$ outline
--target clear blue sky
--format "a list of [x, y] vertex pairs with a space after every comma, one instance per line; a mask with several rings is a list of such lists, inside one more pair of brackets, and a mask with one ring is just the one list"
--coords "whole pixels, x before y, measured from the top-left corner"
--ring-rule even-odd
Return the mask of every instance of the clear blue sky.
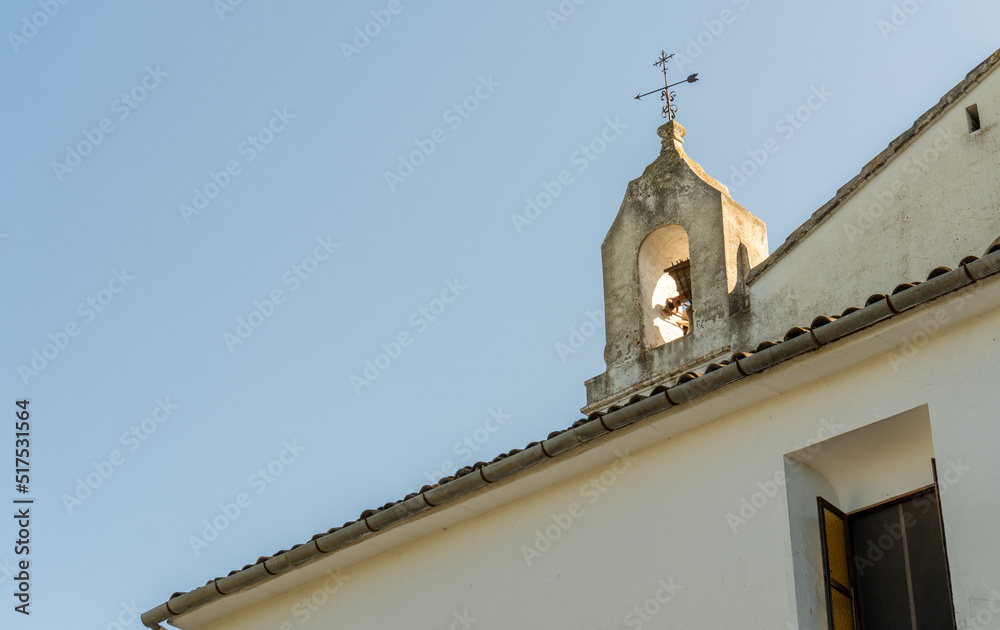
[[[499, 3], [440, 2], [242, 3], [224, 14], [209, 0], [157, 3], [10, 0], [0, 8], [2, 89], [0, 256], [3, 303], [1, 467], [0, 502], [14, 499], [14, 400], [31, 400], [31, 617], [14, 613], [13, 578], [0, 568], [0, 625], [5, 628], [109, 627], [133, 600], [141, 610], [350, 519], [427, 483], [447, 460], [453, 469], [525, 444], [575, 422], [585, 401], [583, 381], [603, 372], [603, 325], [572, 354], [558, 351], [602, 304], [600, 245], [626, 188], [658, 154], [659, 101], [631, 99], [662, 81], [654, 63], [661, 49], [676, 53], [675, 79], [697, 71], [702, 81], [677, 88], [688, 153], [768, 225], [771, 250], [965, 74], [1000, 46], [997, 3], [931, 0], [895, 4], [892, 0], [827, 3], [588, 1], [557, 21], [558, 0]], [[780, 147], [754, 175], [736, 187], [731, 171], [771, 137]], [[241, 513], [206, 547], [191, 540], [197, 535], [243, 492]], [[827, 95], [799, 128], [775, 127], [807, 102], [815, 88]], [[15, 522], [0, 524], [0, 567], [14, 556]], [[555, 199], [528, 224], [511, 220], [544, 192]], [[615, 127], [601, 154], [577, 153], [604, 133], [609, 120]]]

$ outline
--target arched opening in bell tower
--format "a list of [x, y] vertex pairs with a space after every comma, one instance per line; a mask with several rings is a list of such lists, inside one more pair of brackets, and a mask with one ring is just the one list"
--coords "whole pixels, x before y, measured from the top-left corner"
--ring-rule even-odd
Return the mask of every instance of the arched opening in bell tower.
[[680, 225], [666, 225], [655, 230], [646, 236], [639, 248], [638, 259], [640, 289], [643, 317], [643, 340], [645, 349], [652, 349], [680, 338], [692, 332], [692, 296], [690, 258], [687, 232]]

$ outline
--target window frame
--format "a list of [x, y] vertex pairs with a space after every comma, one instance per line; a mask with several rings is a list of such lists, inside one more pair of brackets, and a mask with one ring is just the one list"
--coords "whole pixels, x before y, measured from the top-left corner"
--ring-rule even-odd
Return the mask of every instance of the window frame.
[[[851, 602], [853, 617], [852, 628], [860, 629], [855, 598], [856, 582], [853, 559], [853, 550], [849, 527], [849, 516], [834, 505], [819, 495], [817, 499], [820, 530], [824, 585], [824, 594], [826, 602], [828, 629], [832, 630], [836, 629], [831, 591], [836, 590], [847, 597]], [[845, 552], [847, 559], [848, 580], [850, 584], [844, 585], [831, 576], [829, 557], [830, 552], [824, 511], [829, 511], [836, 517], [843, 521], [845, 533]]]
[[[854, 559], [854, 552], [851, 533], [851, 521], [860, 516], [906, 502], [923, 495], [933, 493], [936, 497], [936, 507], [942, 539], [941, 544], [945, 562], [945, 569], [949, 603], [953, 629], [957, 628], [951, 577], [941, 501], [940, 487], [938, 482], [936, 461], [932, 459], [934, 483], [851, 512], [844, 512], [822, 497], [817, 495], [821, 550], [823, 564], [824, 592], [829, 630], [834, 630], [834, 613], [831, 588], [850, 598], [853, 611], [853, 627], [858, 630], [866, 630], [864, 620], [859, 613], [860, 603], [860, 592]], [[845, 543], [848, 560], [849, 585], [843, 585], [832, 578], [829, 563], [829, 546], [824, 509], [829, 511], [844, 522], [846, 535]]]

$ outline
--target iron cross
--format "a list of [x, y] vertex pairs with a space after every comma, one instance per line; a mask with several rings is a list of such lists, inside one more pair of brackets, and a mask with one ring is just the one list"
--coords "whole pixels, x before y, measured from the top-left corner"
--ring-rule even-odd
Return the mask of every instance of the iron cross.
[[638, 94], [634, 100], [641, 100], [641, 98], [657, 92], [661, 92], [661, 100], [665, 102], [662, 112], [662, 117], [674, 120], [676, 111], [676, 107], [673, 102], [677, 94], [669, 89], [683, 83], [693, 83], [699, 80], [697, 73], [689, 75], [686, 79], [672, 84], [668, 83], [667, 72], [668, 61], [675, 55], [666, 55], [665, 51], [661, 51], [661, 58], [653, 65], [658, 67], [662, 66], [665, 87], [661, 88], [642, 94]]

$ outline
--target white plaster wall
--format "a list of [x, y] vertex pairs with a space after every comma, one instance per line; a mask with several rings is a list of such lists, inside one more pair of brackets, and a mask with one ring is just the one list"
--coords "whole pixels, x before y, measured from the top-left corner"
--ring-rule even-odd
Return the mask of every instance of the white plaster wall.
[[[1000, 72], [994, 70], [884, 167], [771, 268], [755, 279], [750, 288], [754, 322], [751, 340], [780, 339], [790, 326], [808, 326], [815, 316], [839, 314], [849, 306], [862, 306], [870, 294], [891, 292], [898, 283], [924, 280], [928, 272], [939, 265], [954, 267], [967, 255], [981, 256], [989, 244], [1000, 235], [1000, 178], [996, 177], [1000, 159]], [[965, 108], [978, 103], [982, 126], [978, 133], [969, 135]]]
[[[1000, 325], [995, 319], [981, 318], [975, 325], [951, 336], [951, 348], [937, 343], [927, 347], [920, 365], [910, 365], [901, 373], [902, 377], [927, 382], [929, 407], [933, 425], [939, 477], [943, 488], [941, 497], [959, 628], [1000, 628], [1000, 475], [1000, 415], [997, 390], [1000, 377], [996, 368]], [[986, 611], [991, 612], [988, 623], [982, 623]], [[923, 368], [927, 375], [921, 379], [916, 372]]]
[[[466, 628], [455, 613], [477, 619], [467, 625], [478, 630], [520, 628], [656, 628], [725, 629], [795, 628], [799, 618], [811, 620], [810, 628], [826, 627], [815, 602], [821, 577], [813, 562], [793, 569], [793, 546], [818, 538], [818, 531], [790, 526], [789, 496], [806, 497], [825, 486], [822, 477], [795, 477], [794, 487], [772, 486], [786, 469], [787, 455], [819, 441], [926, 405], [939, 470], [956, 461], [968, 469], [945, 491], [942, 499], [956, 601], [961, 621], [977, 613], [1000, 587], [1000, 504], [997, 500], [1000, 432], [994, 393], [1000, 377], [1000, 311], [993, 311], [950, 329], [914, 339], [915, 326], [949, 307], [948, 324], [959, 321], [954, 309], [974, 304], [966, 297], [897, 318], [893, 324], [804, 357], [767, 375], [748, 379], [742, 388], [771, 387], [808, 373], [817, 360], [863, 343], [884, 346], [882, 354], [781, 394], [634, 453], [635, 461], [615, 474], [603, 467], [344, 570], [347, 582], [305, 622], [293, 606], [316, 591], [319, 581], [207, 626], [212, 630], [302, 628]], [[551, 515], [569, 513], [575, 503], [583, 514], [529, 566], [522, 553], [553, 520]], [[758, 492], [772, 494], [744, 524], [735, 525], [730, 517]], [[666, 605], [652, 604], [662, 580], [682, 587]], [[661, 610], [647, 621], [627, 614], [644, 605]], [[603, 493], [586, 494], [585, 486], [604, 472]], [[657, 421], [665, 430], [672, 418], [669, 412]], [[726, 395], [745, 395], [746, 389], [730, 388]], [[986, 627], [1000, 627], [1000, 614]], [[912, 348], [905, 358], [896, 347]], [[914, 489], [926, 480], [913, 479]]]

